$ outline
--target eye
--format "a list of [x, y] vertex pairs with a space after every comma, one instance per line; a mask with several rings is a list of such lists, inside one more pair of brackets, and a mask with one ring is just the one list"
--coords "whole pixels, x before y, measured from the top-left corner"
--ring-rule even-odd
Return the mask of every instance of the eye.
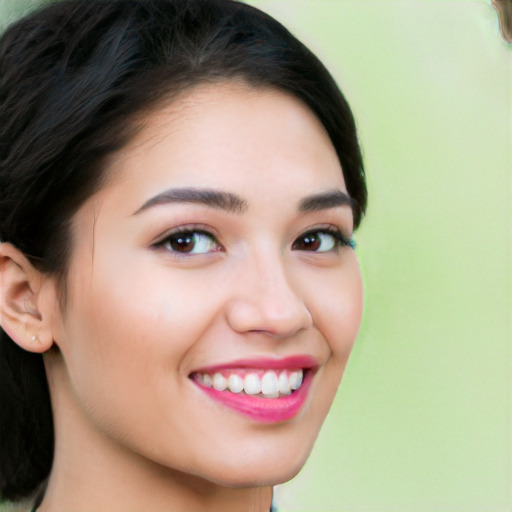
[[155, 244], [155, 247], [162, 247], [170, 252], [184, 254], [205, 254], [219, 251], [221, 248], [215, 237], [210, 233], [199, 230], [182, 230], [169, 234], [166, 238]]
[[338, 230], [323, 229], [321, 230], [310, 231], [300, 236], [292, 245], [292, 249], [295, 250], [315, 252], [326, 252], [333, 251], [342, 246], [346, 246], [354, 248], [354, 242]]

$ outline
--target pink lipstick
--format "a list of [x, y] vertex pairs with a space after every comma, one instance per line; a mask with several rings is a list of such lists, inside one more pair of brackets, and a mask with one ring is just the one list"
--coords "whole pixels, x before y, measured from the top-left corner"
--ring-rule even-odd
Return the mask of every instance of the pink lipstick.
[[190, 377], [196, 386], [210, 398], [256, 421], [266, 423], [277, 423], [290, 420], [298, 414], [307, 398], [314, 374], [318, 364], [316, 360], [309, 356], [293, 356], [285, 359], [256, 358], [233, 361], [229, 363], [201, 368], [193, 372]]

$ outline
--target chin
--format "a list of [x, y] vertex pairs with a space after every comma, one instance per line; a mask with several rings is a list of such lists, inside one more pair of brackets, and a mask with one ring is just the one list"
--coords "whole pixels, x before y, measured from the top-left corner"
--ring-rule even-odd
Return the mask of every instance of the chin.
[[243, 465], [238, 464], [228, 467], [216, 467], [215, 476], [212, 480], [217, 484], [230, 488], [241, 488], [265, 486], [272, 486], [284, 483], [290, 480], [298, 474], [305, 464], [310, 452], [308, 449], [308, 452], [299, 457], [299, 454], [295, 453], [290, 456], [282, 455], [278, 457], [269, 455], [269, 457], [250, 462], [246, 460]]
[[290, 468], [286, 471], [281, 471], [277, 472], [268, 470], [262, 471], [252, 472], [248, 474], [239, 475], [235, 476], [231, 475], [224, 478], [220, 477], [220, 479], [218, 474], [213, 482], [224, 487], [233, 489], [242, 488], [258, 487], [273, 486], [285, 483], [295, 477], [300, 471], [305, 464], [301, 464], [293, 468]]

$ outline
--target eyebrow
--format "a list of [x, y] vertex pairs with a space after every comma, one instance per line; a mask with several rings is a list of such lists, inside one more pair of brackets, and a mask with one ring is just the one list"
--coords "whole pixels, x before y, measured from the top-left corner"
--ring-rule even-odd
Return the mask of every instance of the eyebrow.
[[357, 208], [357, 201], [351, 197], [346, 192], [335, 189], [323, 192], [306, 197], [299, 202], [299, 211], [303, 213], [311, 212], [343, 206], [350, 206], [353, 211]]
[[[243, 214], [248, 208], [248, 204], [246, 200], [235, 194], [228, 192], [205, 188], [171, 188], [147, 200], [133, 215], [136, 215], [154, 206], [178, 203], [190, 203], [201, 204], [218, 209], [237, 214]], [[298, 211], [302, 213], [306, 213], [343, 206], [349, 206], [354, 210], [358, 203], [346, 193], [340, 190], [334, 189], [308, 196], [304, 198], [299, 202]]]
[[248, 207], [247, 201], [232, 193], [212, 189], [194, 188], [173, 188], [165, 191], [153, 197], [144, 203], [134, 214], [135, 215], [154, 206], [159, 205], [178, 203], [192, 203], [201, 204], [232, 213], [240, 214], [246, 211]]

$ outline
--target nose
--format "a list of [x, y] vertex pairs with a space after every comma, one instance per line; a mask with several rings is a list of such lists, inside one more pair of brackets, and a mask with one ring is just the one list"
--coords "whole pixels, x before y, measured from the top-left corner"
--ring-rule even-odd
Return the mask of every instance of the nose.
[[283, 339], [292, 336], [301, 330], [310, 328], [313, 324], [313, 318], [303, 299], [302, 295], [287, 274], [283, 262], [266, 257], [243, 269], [239, 274], [235, 288], [236, 292], [227, 305], [227, 321], [235, 331], [242, 333], [253, 332], [261, 332], [277, 339]]

